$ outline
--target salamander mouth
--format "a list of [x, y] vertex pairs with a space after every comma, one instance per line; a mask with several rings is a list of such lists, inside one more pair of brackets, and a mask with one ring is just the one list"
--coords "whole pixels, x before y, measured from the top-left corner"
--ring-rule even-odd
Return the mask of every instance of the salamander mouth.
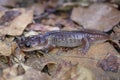
[[31, 51], [44, 49], [44, 46], [36, 45], [38, 46], [30, 47], [29, 48], [27, 47], [22, 48], [22, 51]]

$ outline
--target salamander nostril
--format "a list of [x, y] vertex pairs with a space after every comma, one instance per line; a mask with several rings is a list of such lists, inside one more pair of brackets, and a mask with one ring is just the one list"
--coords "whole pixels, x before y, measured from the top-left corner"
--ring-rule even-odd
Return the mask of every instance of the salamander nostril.
[[30, 42], [26, 42], [25, 45], [26, 47], [30, 47], [31, 46]]

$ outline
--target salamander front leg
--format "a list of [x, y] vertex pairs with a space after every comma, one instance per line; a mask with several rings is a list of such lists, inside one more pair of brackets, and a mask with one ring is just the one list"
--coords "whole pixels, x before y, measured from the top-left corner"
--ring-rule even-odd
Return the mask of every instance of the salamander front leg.
[[43, 51], [46, 53], [48, 53], [54, 49], [55, 47], [55, 46], [50, 44], [49, 42], [42, 50]]

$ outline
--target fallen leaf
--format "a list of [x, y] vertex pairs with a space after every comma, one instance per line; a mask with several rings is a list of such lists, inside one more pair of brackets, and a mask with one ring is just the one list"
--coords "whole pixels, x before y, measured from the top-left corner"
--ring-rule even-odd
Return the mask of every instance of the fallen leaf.
[[32, 80], [30, 79], [35, 80], [41, 80], [39, 79], [44, 80], [52, 80], [50, 76], [46, 74], [36, 70], [32, 68], [25, 65], [23, 65], [23, 69], [24, 68], [26, 72], [23, 76], [23, 80]]
[[15, 65], [9, 68], [4, 69], [3, 72], [2, 78], [6, 80], [9, 80], [14, 77], [17, 76], [17, 69], [16, 69], [18, 65], [18, 64]]
[[114, 26], [113, 30], [114, 32], [110, 35], [112, 36], [114, 40], [120, 40], [120, 22]]
[[[64, 18], [63, 15], [57, 16], [53, 14], [52, 14], [48, 16], [50, 18], [46, 20], [42, 20], [42, 24], [50, 25], [59, 27], [60, 29], [65, 30], [78, 30], [78, 28], [82, 28], [81, 27], [75, 24], [72, 20]], [[62, 19], [62, 17], [63, 17], [63, 18]]]
[[82, 25], [83, 25], [84, 28], [90, 29], [94, 29], [104, 31], [108, 31], [112, 29], [114, 25], [116, 25], [120, 20], [120, 11], [119, 11], [113, 7], [112, 6], [112, 5], [104, 3], [96, 3], [87, 8], [80, 7], [74, 8], [72, 12], [71, 19]]
[[0, 46], [1, 44], [0, 49], [0, 55], [9, 56], [13, 53], [16, 47], [15, 43], [14, 42], [6, 41], [0, 41]]
[[46, 32], [56, 30], [60, 30], [59, 27], [55, 27], [47, 25], [40, 24], [36, 23], [37, 24], [32, 24], [28, 26], [26, 30], [32, 30], [37, 31]]
[[[92, 71], [91, 71], [88, 69], [80, 65], [76, 65], [74, 66], [69, 69], [69, 70], [64, 73], [63, 74], [59, 80], [93, 80], [94, 78]], [[57, 78], [56, 80], [58, 80]], [[53, 80], [54, 80], [54, 79], [53, 78]]]
[[21, 35], [24, 30], [27, 26], [27, 25], [31, 23], [33, 19], [33, 11], [31, 10], [19, 9], [15, 9], [18, 10], [21, 12], [21, 15], [20, 15], [10, 22], [10, 25], [6, 27], [4, 27], [0, 29], [0, 33], [5, 34], [16, 36], [17, 35]]
[[34, 35], [38, 35], [40, 33], [32, 30], [31, 30], [23, 35], [25, 35], [25, 37], [33, 36]]
[[0, 79], [1, 80], [41, 80], [39, 79], [44, 80], [51, 80], [51, 77], [44, 73], [41, 73], [41, 72], [31, 68], [32, 67], [29, 67], [23, 64], [21, 65], [25, 71], [25, 73], [20, 75], [18, 75], [18, 70], [19, 72], [18, 67], [20, 65], [16, 64], [11, 67], [3, 70], [3, 74], [1, 78]]
[[5, 6], [15, 6], [16, 2], [16, 0], [0, 0], [0, 5]]
[[117, 73], [119, 68], [120, 63], [118, 63], [118, 57], [117, 56], [108, 54], [104, 59], [99, 61], [98, 63], [98, 67], [102, 68], [104, 71], [111, 71]]
[[21, 14], [19, 11], [13, 11], [15, 10], [12, 11], [11, 9], [10, 11], [6, 11], [4, 15], [2, 17], [1, 15], [0, 21], [0, 25], [5, 25], [5, 23], [8, 23], [13, 20], [13, 19]]
[[39, 3], [37, 3], [32, 5], [28, 8], [33, 9], [34, 13], [35, 16], [39, 16], [44, 12], [45, 6], [46, 5]]
[[[102, 79], [108, 80], [112, 77], [116, 79], [119, 79], [119, 76], [118, 75], [120, 74], [119, 72], [117, 73], [113, 76], [114, 73], [108, 72], [107, 73], [98, 67], [97, 66], [97, 61], [101, 60], [102, 59], [106, 56], [106, 54], [110, 53], [117, 56], [118, 55], [119, 55], [117, 51], [113, 48], [113, 46], [108, 43], [102, 43], [98, 44], [93, 44], [90, 48], [87, 54], [83, 56], [82, 54], [81, 56], [81, 54], [77, 48], [72, 49], [74, 50], [69, 50], [66, 52], [63, 51], [59, 52], [59, 55], [58, 52], [55, 54], [53, 55], [56, 55], [55, 58], [60, 59], [67, 62], [71, 62], [71, 64], [73, 64], [78, 63], [78, 64], [83, 66], [84, 67], [88, 69], [92, 72], [92, 75], [94, 75], [94, 79], [97, 80], [104, 80]], [[120, 57], [118, 61], [119, 63], [120, 59]], [[118, 72], [120, 69], [119, 67]], [[105, 74], [107, 75], [104, 75]]]

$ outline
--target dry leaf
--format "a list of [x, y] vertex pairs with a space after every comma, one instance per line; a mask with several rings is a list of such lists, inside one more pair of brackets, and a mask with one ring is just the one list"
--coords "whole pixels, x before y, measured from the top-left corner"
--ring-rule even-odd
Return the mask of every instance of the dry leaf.
[[0, 41], [0, 46], [1, 44], [0, 49], [0, 55], [9, 56], [13, 53], [16, 48], [16, 43], [8, 41]]
[[1, 80], [51, 80], [51, 77], [44, 73], [39, 72], [41, 71], [35, 71], [37, 70], [33, 69], [32, 68], [27, 66], [23, 64], [21, 65], [25, 71], [26, 72], [20, 75], [18, 75], [18, 70], [19, 72], [18, 67], [20, 65], [16, 64], [11, 67], [3, 70], [3, 74], [1, 78], [0, 79]]
[[14, 35], [21, 35], [24, 29], [26, 28], [28, 24], [32, 22], [33, 16], [33, 11], [31, 10], [19, 9], [15, 9], [21, 12], [21, 15], [20, 15], [10, 22], [10, 25], [6, 27], [4, 27], [0, 29], [0, 33], [5, 34], [12, 35], [16, 36]]
[[[32, 52], [31, 55], [26, 55], [29, 56], [29, 57], [26, 62], [26, 65], [28, 65], [33, 68], [40, 71], [44, 68], [45, 65], [52, 64], [56, 64], [59, 60], [50, 55], [51, 54], [44, 55], [44, 57], [42, 56], [36, 55], [38, 56], [34, 55], [39, 53]], [[30, 54], [30, 53], [29, 52], [29, 54]]]
[[16, 2], [16, 0], [0, 0], [0, 5], [5, 6], [15, 6]]
[[113, 36], [113, 39], [118, 40], [120, 40], [120, 22], [114, 26], [113, 30], [114, 32], [110, 35]]
[[10, 11], [6, 11], [2, 17], [1, 15], [0, 21], [0, 25], [5, 25], [3, 26], [8, 25], [8, 23], [21, 14], [19, 11], [13, 11], [15, 10], [12, 11], [11, 9]]
[[117, 24], [120, 20], [120, 11], [119, 11], [111, 6], [110, 4], [101, 3], [100, 5], [100, 3], [96, 4], [98, 3], [94, 4], [87, 8], [80, 7], [74, 8], [72, 12], [71, 19], [75, 21], [84, 26], [84, 28], [91, 29], [95, 29], [103, 31], [107, 31], [111, 30], [113, 26]]
[[32, 30], [24, 34], [25, 36], [26, 37], [36, 35], [40, 34], [38, 33], [40, 32], [32, 31]]
[[[48, 16], [50, 18], [47, 20], [42, 20], [42, 23], [48, 25], [57, 26], [61, 28], [63, 30], [78, 30], [77, 26], [78, 27], [79, 26], [75, 24], [72, 20], [64, 18], [64, 15], [57, 16], [53, 14], [52, 14]], [[68, 16], [68, 15], [67, 14], [67, 16]], [[80, 29], [80, 26], [79, 27]]]
[[24, 79], [22, 80], [31, 80], [29, 79], [38, 80], [51, 80], [51, 77], [46, 74], [36, 70], [32, 68], [25, 65], [22, 65], [26, 72], [23, 76]]
[[4, 69], [3, 72], [2, 78], [6, 80], [9, 80], [14, 77], [17, 76], [17, 69], [16, 69], [18, 65], [15, 65], [9, 68]]
[[104, 71], [109, 71], [117, 73], [119, 68], [120, 63], [118, 63], [118, 57], [114, 55], [108, 54], [104, 59], [99, 61], [98, 63], [98, 67], [102, 68]]
[[39, 16], [44, 12], [45, 6], [44, 4], [37, 3], [32, 5], [30, 6], [32, 7], [28, 7], [34, 11], [34, 15], [37, 16]]
[[[97, 66], [95, 65], [97, 65], [97, 61], [98, 61], [102, 59], [106, 56], [106, 54], [110, 53], [117, 56], [118, 55], [119, 55], [117, 51], [113, 48], [113, 46], [108, 43], [102, 43], [98, 44], [95, 44], [91, 46], [87, 54], [85, 55], [84, 56], [79, 53], [78, 54], [78, 49], [76, 48], [72, 50], [70, 50], [66, 52], [59, 52], [59, 55], [55, 54], [57, 55], [55, 57], [58, 59], [60, 59], [67, 62], [71, 62], [71, 64], [73, 64], [78, 63], [78, 64], [83, 66], [88, 69], [91, 70], [92, 74], [93, 75], [94, 75], [95, 80], [108, 80], [112, 77], [116, 79], [119, 79], [119, 76], [118, 75], [120, 74], [119, 72], [114, 75], [113, 74], [115, 73], [107, 72], [107, 73]], [[120, 57], [118, 61], [119, 63], [120, 59]], [[118, 72], [120, 69], [120, 67], [119, 69]], [[64, 68], [63, 66], [62, 68]], [[105, 74], [107, 75], [104, 75]]]
[[[91, 71], [88, 69], [80, 65], [76, 65], [74, 66], [67, 71], [66, 70], [65, 74], [63, 74], [60, 80], [93, 80], [93, 75], [92, 71]], [[57, 80], [57, 79], [56, 78], [56, 80]]]
[[55, 27], [47, 25], [40, 24], [36, 23], [37, 24], [32, 24], [27, 27], [27, 30], [33, 30], [37, 31], [46, 32], [56, 30], [61, 30], [57, 27]]

